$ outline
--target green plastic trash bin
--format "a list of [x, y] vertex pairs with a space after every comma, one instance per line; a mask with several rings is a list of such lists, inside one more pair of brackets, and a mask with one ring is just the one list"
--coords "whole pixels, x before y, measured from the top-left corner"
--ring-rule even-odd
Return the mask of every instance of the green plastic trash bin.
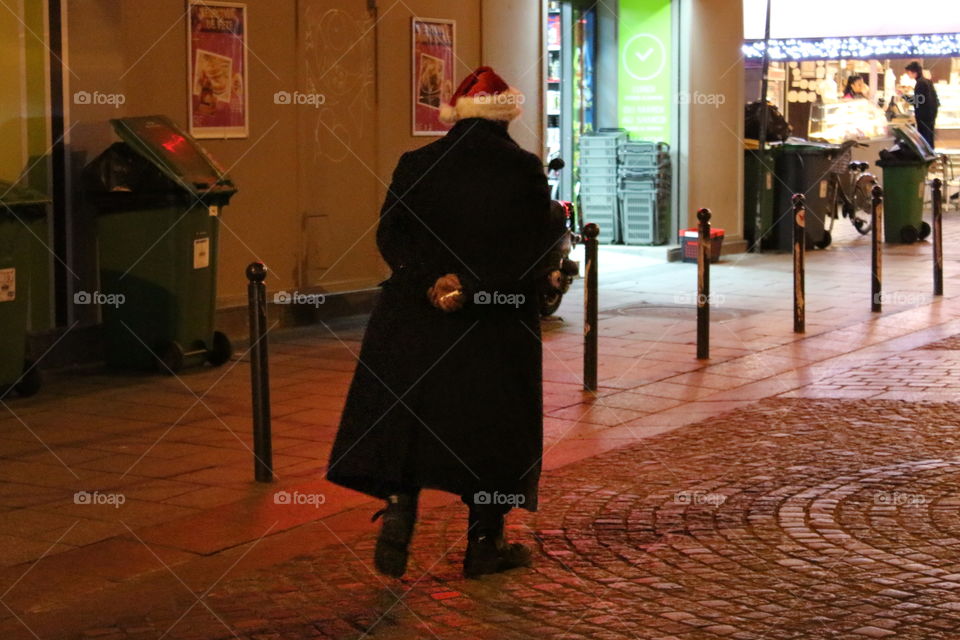
[[898, 148], [888, 150], [877, 164], [883, 171], [884, 209], [884, 238], [886, 243], [912, 243], [927, 237], [931, 230], [930, 225], [923, 221], [924, 195], [929, 166], [935, 159], [934, 153], [914, 129], [893, 129]]
[[33, 254], [36, 244], [32, 238], [31, 226], [46, 215], [47, 198], [39, 193], [0, 181], [0, 355], [0, 394], [7, 394], [12, 386], [14, 391], [24, 396], [34, 395], [39, 389], [41, 381], [39, 371], [27, 360], [26, 338], [30, 308], [30, 284], [32, 264], [37, 260]]
[[757, 240], [757, 206], [759, 197], [760, 217], [759, 237], [761, 240], [761, 248], [770, 249], [775, 244], [771, 232], [774, 221], [775, 189], [775, 170], [778, 147], [769, 147], [761, 154], [760, 149], [746, 149], [744, 159], [744, 222], [745, 238], [751, 247]]
[[87, 301], [101, 305], [104, 329], [105, 361], [112, 367], [142, 369], [158, 368], [162, 372], [174, 373], [189, 365], [223, 364], [233, 355], [227, 335], [214, 331], [219, 225], [219, 215], [237, 190], [231, 180], [196, 141], [163, 115], [110, 120], [122, 142], [115, 143], [85, 169], [84, 182], [98, 213], [100, 292], [82, 292]]
[[807, 213], [805, 221], [806, 249], [825, 248], [832, 243], [831, 235], [825, 227], [832, 203], [829, 198], [829, 182], [834, 162], [841, 152], [841, 146], [827, 143], [805, 142], [796, 144], [782, 144], [776, 163], [775, 190], [774, 229], [771, 235], [771, 248], [780, 251], [793, 251], [793, 195], [804, 194]]

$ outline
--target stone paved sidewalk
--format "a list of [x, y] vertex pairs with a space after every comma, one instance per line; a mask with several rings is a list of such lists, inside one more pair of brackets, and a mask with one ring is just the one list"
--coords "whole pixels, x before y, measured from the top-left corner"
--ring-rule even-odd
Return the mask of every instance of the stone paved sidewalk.
[[158, 604], [147, 617], [89, 631], [85, 637], [125, 640], [165, 637], [184, 640], [314, 638], [570, 639], [831, 638], [955, 638], [960, 621], [960, 493], [960, 428], [954, 418], [958, 405], [885, 401], [774, 399], [577, 463], [545, 475], [543, 509], [537, 514], [515, 513], [510, 533], [536, 549], [536, 566], [476, 582], [460, 578], [465, 512], [459, 504], [428, 510], [419, 526], [410, 571], [402, 581], [385, 581], [370, 570], [373, 534], [217, 585], [198, 605], [192, 596]]
[[[242, 360], [173, 378], [121, 375], [99, 371], [67, 372], [54, 378], [41, 395], [29, 400], [3, 399], [0, 432], [0, 638], [69, 638], [67, 630], [102, 629], [105, 638], [122, 633], [154, 638], [155, 628], [142, 617], [160, 601], [177, 617], [187, 588], [198, 596], [259, 569], [282, 566], [297, 554], [326, 559], [335, 567], [358, 560], [340, 544], [344, 540], [366, 563], [372, 527], [368, 521], [374, 502], [323, 482], [323, 470], [358, 347], [363, 325], [349, 323], [289, 334], [275, 341], [272, 356], [277, 483], [263, 487], [252, 482], [248, 368]], [[561, 478], [568, 466], [633, 445], [697, 422], [707, 433], [722, 415], [774, 395], [855, 422], [858, 408], [885, 396], [909, 414], [907, 400], [960, 401], [954, 382], [954, 355], [945, 347], [914, 350], [960, 334], [960, 262], [947, 259], [947, 297], [931, 298], [929, 244], [887, 248], [884, 314], [869, 312], [869, 241], [838, 234], [834, 247], [808, 256], [808, 334], [799, 337], [791, 332], [789, 256], [731, 256], [714, 268], [714, 291], [722, 295], [714, 309], [712, 360], [694, 360], [693, 265], [643, 265], [625, 249], [607, 248], [601, 266], [602, 304], [600, 390], [595, 395], [581, 391], [582, 323], [580, 290], [572, 291], [555, 320], [544, 323], [545, 468]], [[620, 474], [646, 477], [646, 464], [619, 466], [610, 458], [611, 477], [588, 461], [582, 469], [607, 483], [633, 482]], [[327, 574], [328, 566], [315, 567], [314, 583], [333, 581], [349, 593], [367, 594], [359, 563], [350, 578]], [[264, 626], [247, 616], [248, 607], [225, 605], [239, 635]], [[276, 501], [277, 491], [323, 496], [324, 504], [291, 506]], [[77, 504], [76, 491], [123, 497], [124, 504]], [[960, 243], [960, 219], [947, 219], [947, 247]], [[951, 404], [925, 415], [953, 425]], [[431, 496], [428, 506], [451, 510], [449, 497]], [[660, 455], [663, 465], [690, 453], [685, 448]], [[439, 564], [455, 574], [456, 556]], [[542, 521], [534, 530], [564, 530]], [[713, 453], [701, 451], [701, 464], [710, 465]], [[577, 562], [581, 548], [574, 545], [568, 562]], [[559, 621], [572, 612], [545, 611]], [[630, 488], [622, 500], [639, 494]]]

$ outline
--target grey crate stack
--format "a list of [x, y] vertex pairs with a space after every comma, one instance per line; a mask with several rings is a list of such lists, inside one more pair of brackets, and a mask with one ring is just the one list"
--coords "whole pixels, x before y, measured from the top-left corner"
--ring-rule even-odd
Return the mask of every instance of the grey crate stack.
[[599, 241], [603, 243], [621, 242], [618, 188], [619, 184], [619, 158], [621, 146], [626, 143], [627, 137], [625, 132], [599, 132], [584, 135], [580, 140], [581, 216], [585, 223], [597, 223], [600, 228]]
[[621, 145], [619, 160], [620, 189], [619, 193], [620, 199], [619, 207], [621, 226], [621, 239], [626, 244], [651, 245], [664, 244], [668, 240], [670, 229], [670, 215], [671, 171], [669, 146], [664, 143], [630, 141]]

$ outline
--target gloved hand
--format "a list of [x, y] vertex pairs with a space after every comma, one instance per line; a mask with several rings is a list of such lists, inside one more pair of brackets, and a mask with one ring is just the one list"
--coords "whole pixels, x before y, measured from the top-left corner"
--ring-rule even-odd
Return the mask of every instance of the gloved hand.
[[559, 270], [552, 270], [547, 276], [547, 282], [548, 286], [557, 291], [561, 291], [564, 285], [562, 272]]
[[428, 290], [427, 295], [432, 305], [437, 308], [445, 312], [453, 312], [462, 308], [465, 300], [461, 282], [456, 274], [449, 274], [439, 277], [434, 285]]

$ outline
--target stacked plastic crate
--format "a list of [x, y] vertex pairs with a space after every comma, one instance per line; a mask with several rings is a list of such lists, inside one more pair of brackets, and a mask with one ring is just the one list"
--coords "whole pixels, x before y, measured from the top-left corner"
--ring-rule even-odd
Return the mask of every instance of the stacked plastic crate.
[[620, 210], [622, 229], [622, 240], [625, 244], [656, 245], [665, 243], [669, 236], [670, 226], [671, 169], [668, 144], [642, 141], [633, 141], [622, 144], [620, 156]]
[[597, 223], [600, 228], [599, 241], [603, 243], [621, 242], [619, 211], [618, 188], [619, 175], [618, 160], [620, 149], [627, 139], [626, 133], [621, 131], [603, 131], [595, 133], [585, 134], [580, 141], [580, 191], [582, 220], [586, 223]]

